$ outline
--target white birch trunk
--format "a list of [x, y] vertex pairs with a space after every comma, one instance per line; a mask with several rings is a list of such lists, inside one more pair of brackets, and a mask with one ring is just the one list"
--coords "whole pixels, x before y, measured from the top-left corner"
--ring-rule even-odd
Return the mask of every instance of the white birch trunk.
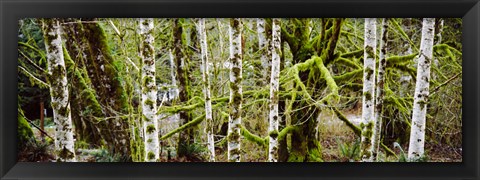
[[[268, 43], [267, 40], [266, 36], [265, 23], [265, 19], [261, 18], [258, 18], [257, 21], [257, 28], [258, 42], [259, 50], [263, 51], [261, 52], [266, 52], [266, 47]], [[260, 56], [261, 60], [262, 67], [266, 67], [267, 66], [269, 57], [268, 58], [266, 53], [262, 53], [261, 58]]]
[[281, 44], [280, 35], [281, 32], [280, 27], [280, 19], [273, 19], [272, 24], [272, 67], [271, 71], [270, 92], [270, 102], [269, 125], [269, 153], [268, 160], [271, 162], [278, 162], [278, 143], [277, 139], [278, 135], [278, 128], [279, 124], [278, 107], [279, 97], [278, 93], [279, 89], [280, 60], [281, 49], [280, 48]]
[[422, 36], [420, 48], [420, 53], [418, 57], [417, 76], [414, 96], [414, 100], [412, 118], [410, 137], [408, 155], [408, 159], [414, 161], [419, 159], [423, 157], [424, 153], [425, 136], [426, 114], [429, 92], [429, 86], [430, 72], [431, 62], [433, 55], [434, 27], [435, 22], [434, 18], [424, 18], [422, 28]]
[[376, 50], [375, 52], [376, 44], [376, 18], [366, 18], [365, 23], [364, 62], [363, 85], [362, 108], [362, 121], [361, 126], [362, 130], [361, 139], [361, 155], [362, 161], [372, 162], [373, 145], [372, 144], [374, 120], [374, 100], [373, 96], [375, 91], [375, 64]]
[[257, 21], [257, 32], [259, 44], [259, 49], [261, 53], [261, 58], [260, 56], [262, 66], [264, 73], [262, 73], [264, 76], [262, 80], [263, 85], [267, 85], [268, 82], [270, 78], [269, 75], [270, 75], [271, 65], [270, 60], [272, 55], [271, 46], [271, 37], [268, 36], [269, 32], [267, 34], [266, 21], [266, 20], [262, 18], [258, 18]]
[[374, 147], [372, 155], [373, 155], [373, 160], [378, 160], [377, 158], [379, 150], [380, 141], [382, 129], [382, 111], [383, 107], [384, 87], [385, 79], [386, 57], [386, 49], [388, 37], [387, 35], [388, 27], [388, 21], [384, 18], [382, 18], [382, 30], [380, 46], [380, 53], [379, 58], [380, 58], [378, 70], [378, 74], [376, 83], [377, 85], [376, 89], [375, 104], [375, 124], [373, 134], [373, 139], [372, 143]]
[[207, 138], [207, 144], [209, 152], [209, 162], [215, 162], [215, 153], [213, 133], [213, 129], [212, 106], [211, 102], [210, 81], [210, 76], [209, 65], [207, 43], [207, 37], [205, 27], [205, 19], [201, 18], [198, 22], [198, 33], [200, 38], [201, 56], [203, 69], [203, 73], [205, 106], [206, 122], [205, 131]]
[[44, 26], [43, 31], [45, 41], [45, 45], [47, 53], [48, 69], [49, 82], [50, 86], [51, 104], [53, 111], [53, 116], [55, 124], [55, 153], [57, 161], [62, 162], [76, 162], [76, 158], [74, 148], [73, 127], [70, 108], [69, 97], [68, 84], [64, 59], [63, 53], [60, 24], [58, 20], [54, 19], [44, 19], [43, 26]]
[[169, 49], [169, 56], [170, 68], [171, 80], [171, 84], [172, 88], [170, 89], [169, 90], [169, 98], [168, 98], [170, 101], [177, 97], [178, 97], [179, 93], [179, 90], [178, 90], [175, 72], [176, 68], [174, 60], [174, 57], [171, 49]]
[[142, 97], [141, 101], [143, 126], [145, 137], [144, 141], [145, 149], [145, 161], [150, 162], [156, 162], [159, 158], [159, 150], [160, 148], [158, 136], [158, 125], [156, 113], [157, 105], [156, 106], [157, 94], [157, 90], [155, 80], [155, 55], [153, 46], [154, 42], [153, 30], [154, 26], [152, 18], [144, 19], [143, 18], [139, 20], [139, 28], [141, 39], [141, 45], [140, 56], [142, 60], [142, 71], [141, 75], [142, 79]]
[[233, 162], [240, 162], [241, 158], [240, 147], [240, 137], [242, 109], [241, 110], [242, 102], [242, 88], [241, 84], [242, 80], [242, 43], [241, 39], [243, 26], [242, 28], [241, 18], [230, 19], [229, 33], [230, 41], [230, 59], [229, 57], [230, 65], [230, 103], [229, 101], [230, 110], [228, 126], [228, 136], [227, 134], [228, 142], [228, 161]]

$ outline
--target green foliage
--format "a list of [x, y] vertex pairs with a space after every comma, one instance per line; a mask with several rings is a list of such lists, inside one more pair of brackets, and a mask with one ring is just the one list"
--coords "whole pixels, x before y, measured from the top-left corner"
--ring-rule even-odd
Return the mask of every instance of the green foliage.
[[50, 154], [49, 150], [49, 146], [51, 146], [53, 142], [45, 141], [37, 141], [36, 139], [32, 137], [25, 142], [24, 147], [20, 150], [19, 154], [21, 158], [24, 158], [30, 162], [38, 162], [38, 161], [42, 162], [49, 161], [53, 159], [53, 155]]
[[19, 144], [20, 148], [28, 142], [32, 140], [35, 141], [35, 137], [34, 137], [32, 129], [30, 125], [24, 116], [23, 112], [19, 107], [18, 112], [18, 130], [17, 128], [18, 135], [18, 139], [19, 141], [18, 146]]
[[208, 159], [208, 150], [205, 145], [204, 145], [197, 143], [193, 143], [189, 144], [180, 144], [186, 147], [182, 148], [179, 148], [179, 150], [184, 150], [184, 152], [178, 152], [178, 154], [184, 154], [185, 157], [190, 161], [207, 161]]
[[106, 149], [101, 149], [99, 152], [93, 153], [94, 159], [95, 157], [95, 162], [125, 162], [127, 159], [128, 158], [124, 155], [116, 154], [112, 154]]
[[338, 145], [338, 149], [341, 155], [341, 159], [344, 159], [350, 162], [355, 162], [360, 160], [360, 145], [361, 141], [357, 139], [356, 141], [350, 144], [344, 142], [340, 142], [337, 138], [336, 140]]

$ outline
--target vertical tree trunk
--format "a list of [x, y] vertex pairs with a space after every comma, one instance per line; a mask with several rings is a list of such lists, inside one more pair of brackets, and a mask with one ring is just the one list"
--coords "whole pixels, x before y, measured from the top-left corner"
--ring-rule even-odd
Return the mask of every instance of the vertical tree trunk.
[[[44, 109], [45, 111], [44, 107], [44, 103], [43, 98], [41, 98], [40, 107], [40, 127], [43, 132], [44, 130]], [[41, 135], [42, 140], [44, 140], [43, 137], [44, 139], [44, 135], [42, 132]]]
[[270, 102], [269, 125], [269, 153], [268, 160], [271, 162], [278, 162], [278, 145], [277, 138], [278, 134], [279, 118], [280, 118], [278, 114], [279, 98], [278, 92], [279, 90], [279, 85], [280, 63], [280, 55], [281, 51], [280, 46], [280, 39], [281, 35], [280, 24], [280, 19], [275, 18], [272, 22], [272, 63], [270, 87]]
[[[278, 162], [286, 162], [288, 158], [288, 154], [287, 137], [284, 138], [279, 140], [278, 145], [279, 143], [278, 152]], [[281, 38], [281, 43], [280, 70], [281, 72], [285, 67], [285, 51], [284, 42]], [[280, 117], [285, 117], [285, 112], [286, 98], [282, 98], [281, 100], [279, 96], [279, 116]], [[287, 127], [287, 122], [286, 118], [279, 118], [279, 131], [280, 130]], [[281, 86], [280, 85], [279, 90], [281, 92], [285, 90], [285, 88]]]
[[215, 152], [213, 134], [213, 129], [212, 106], [211, 102], [210, 79], [209, 62], [208, 58], [207, 39], [205, 27], [205, 19], [201, 18], [198, 22], [198, 33], [200, 37], [201, 55], [203, 70], [203, 79], [205, 103], [206, 124], [205, 129], [205, 133], [207, 137], [207, 144], [209, 152], [209, 162], [215, 162]]
[[375, 122], [373, 134], [373, 139], [372, 143], [374, 147], [372, 155], [372, 160], [377, 160], [377, 158], [381, 136], [382, 127], [382, 111], [383, 107], [384, 87], [385, 79], [386, 57], [386, 51], [388, 36], [387, 38], [388, 26], [388, 22], [386, 18], [382, 18], [382, 30], [380, 46], [380, 58], [378, 70], [378, 74], [376, 83], [377, 87], [376, 86], [375, 107]]
[[272, 56], [271, 45], [271, 37], [272, 31], [265, 19], [261, 18], [257, 18], [257, 32], [259, 44], [259, 48], [261, 56], [261, 63], [262, 67], [261, 74], [263, 75], [262, 80], [262, 86], [267, 85], [269, 80], [270, 80], [270, 75], [271, 65], [270, 60]]
[[66, 162], [75, 162], [76, 160], [74, 148], [73, 129], [70, 108], [68, 87], [68, 83], [66, 75], [66, 71], [63, 52], [59, 21], [55, 19], [44, 19], [43, 23], [43, 32], [46, 50], [47, 50], [48, 72], [49, 82], [50, 86], [51, 102], [56, 129], [55, 127], [55, 153], [57, 161]]
[[[173, 53], [175, 58], [176, 74], [179, 92], [179, 98], [180, 102], [187, 102], [191, 96], [189, 79], [188, 74], [189, 65], [188, 60], [186, 49], [188, 48], [186, 45], [186, 36], [184, 30], [183, 24], [185, 23], [185, 20], [181, 18], [174, 19], [173, 28], [173, 46], [174, 44]], [[188, 146], [193, 143], [193, 139], [190, 137], [193, 133], [193, 129], [191, 127], [190, 129], [180, 132], [179, 137], [179, 141], [178, 148], [177, 152], [179, 157], [186, 156]], [[191, 112], [182, 111], [179, 113], [180, 119], [180, 126], [185, 124], [191, 121]]]
[[230, 100], [229, 104], [230, 110], [229, 114], [228, 133], [227, 137], [228, 139], [228, 161], [233, 162], [240, 162], [241, 158], [240, 148], [240, 131], [241, 127], [242, 107], [241, 109], [242, 103], [242, 57], [243, 59], [242, 50], [242, 44], [241, 39], [243, 27], [240, 18], [230, 19], [229, 35], [230, 39], [230, 59], [229, 57], [230, 65]]
[[361, 139], [361, 155], [362, 161], [372, 161], [372, 155], [373, 147], [372, 142], [374, 127], [374, 102], [375, 82], [375, 78], [376, 40], [376, 18], [366, 18], [365, 23], [364, 63], [363, 82], [362, 111], [362, 119], [361, 126], [362, 130]]
[[420, 48], [420, 53], [418, 57], [418, 61], [415, 91], [414, 96], [414, 100], [412, 118], [410, 137], [408, 154], [408, 158], [413, 161], [417, 160], [423, 157], [424, 153], [425, 136], [426, 114], [429, 92], [429, 86], [430, 72], [431, 62], [433, 55], [434, 25], [434, 18], [424, 18], [422, 28], [422, 36]]
[[159, 159], [159, 151], [158, 126], [156, 111], [157, 90], [155, 80], [155, 55], [153, 46], [154, 42], [153, 27], [154, 29], [153, 19], [150, 18], [146, 19], [139, 19], [139, 27], [141, 39], [140, 54], [142, 61], [142, 73], [141, 77], [142, 81], [142, 97], [141, 101], [142, 111], [142, 118], [145, 137], [145, 161], [155, 161]]

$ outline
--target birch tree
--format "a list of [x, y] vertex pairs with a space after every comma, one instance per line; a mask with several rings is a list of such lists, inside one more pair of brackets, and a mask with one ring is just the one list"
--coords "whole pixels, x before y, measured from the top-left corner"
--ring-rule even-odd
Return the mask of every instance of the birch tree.
[[51, 104], [53, 111], [53, 116], [55, 124], [55, 153], [57, 161], [62, 162], [75, 162], [76, 158], [74, 148], [73, 130], [69, 97], [68, 84], [64, 58], [62, 43], [60, 23], [57, 19], [44, 19], [42, 24], [43, 26], [43, 33], [47, 55], [48, 69], [48, 78], [50, 86]]
[[157, 130], [158, 125], [156, 113], [156, 109], [157, 91], [155, 77], [155, 54], [153, 45], [154, 41], [153, 30], [154, 26], [152, 18], [144, 19], [143, 18], [139, 20], [139, 29], [141, 38], [140, 55], [142, 62], [142, 71], [141, 75], [142, 83], [142, 96], [141, 100], [142, 112], [142, 117], [144, 133], [145, 137], [144, 139], [146, 156], [145, 157], [145, 161], [155, 161], [159, 159], [159, 149], [158, 128]]
[[264, 74], [262, 82], [263, 82], [265, 86], [270, 78], [269, 76], [270, 72], [269, 72], [271, 64], [269, 60], [272, 56], [272, 51], [270, 50], [271, 46], [271, 30], [267, 25], [266, 19], [262, 18], [258, 18], [257, 21], [257, 31], [259, 48], [261, 53], [261, 55], [260, 60], [261, 58], [262, 71], [265, 71], [264, 72], [260, 74]]
[[272, 22], [272, 59], [270, 89], [270, 102], [269, 125], [269, 156], [268, 158], [270, 162], [278, 162], [278, 140], [277, 142], [279, 121], [278, 110], [279, 97], [278, 93], [279, 89], [280, 64], [280, 55], [281, 51], [280, 46], [281, 41], [280, 38], [281, 38], [280, 33], [281, 33], [280, 26], [280, 19], [275, 18]]
[[385, 78], [386, 58], [387, 42], [388, 38], [387, 34], [388, 26], [388, 22], [386, 18], [382, 18], [382, 25], [380, 47], [380, 53], [379, 57], [380, 59], [378, 67], [378, 74], [377, 78], [376, 83], [375, 110], [375, 116], [374, 114], [375, 122], [372, 143], [374, 147], [372, 155], [373, 155], [372, 159], [377, 160], [379, 148], [382, 126], [382, 114], [383, 104], [384, 90]]
[[228, 161], [233, 162], [240, 162], [241, 157], [240, 150], [240, 137], [242, 110], [242, 84], [241, 86], [242, 78], [242, 43], [241, 38], [243, 29], [241, 19], [235, 18], [230, 20], [229, 32], [230, 44], [230, 56], [229, 60], [230, 64], [230, 97], [229, 104], [230, 110], [229, 114], [228, 131]]
[[421, 40], [420, 51], [417, 62], [418, 62], [417, 69], [416, 83], [414, 97], [412, 119], [410, 137], [408, 155], [408, 159], [412, 161], [418, 160], [423, 157], [424, 153], [426, 118], [426, 113], [428, 101], [429, 91], [429, 85], [430, 73], [431, 61], [433, 57], [434, 26], [435, 22], [435, 18], [424, 18], [422, 28], [422, 36]]
[[374, 101], [373, 97], [375, 90], [375, 68], [376, 50], [375, 52], [376, 44], [376, 18], [365, 18], [365, 25], [364, 58], [363, 81], [362, 110], [362, 118], [361, 127], [362, 131], [361, 138], [361, 155], [362, 161], [372, 161], [372, 157], [373, 147], [372, 142], [374, 127]]
[[204, 90], [205, 106], [206, 124], [205, 131], [207, 138], [207, 144], [209, 152], [209, 161], [215, 162], [215, 151], [214, 144], [213, 129], [212, 106], [211, 100], [210, 81], [209, 61], [208, 58], [207, 39], [205, 27], [205, 20], [206, 19], [202, 18], [198, 20], [198, 33], [200, 37], [201, 56], [203, 69], [203, 77], [202, 75], [203, 81]]

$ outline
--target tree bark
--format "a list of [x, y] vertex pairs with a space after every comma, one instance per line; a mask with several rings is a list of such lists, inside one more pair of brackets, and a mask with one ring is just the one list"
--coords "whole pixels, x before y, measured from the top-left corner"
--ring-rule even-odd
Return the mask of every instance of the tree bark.
[[[186, 36], [184, 30], [183, 24], [185, 23], [185, 20], [181, 18], [176, 18], [178, 19], [174, 19], [173, 28], [173, 52], [175, 59], [176, 72], [177, 84], [179, 95], [179, 101], [183, 103], [188, 101], [191, 97], [190, 86], [188, 75], [189, 64], [187, 54]], [[179, 137], [179, 141], [178, 148], [177, 152], [179, 157], [187, 156], [187, 147], [192, 144], [194, 139], [190, 137], [193, 135], [193, 130], [191, 127], [190, 129], [180, 132]], [[179, 113], [180, 121], [180, 126], [181, 126], [191, 121], [191, 113], [186, 111], [182, 111]]]
[[241, 19], [236, 18], [234, 19], [230, 19], [229, 33], [230, 41], [230, 56], [229, 60], [230, 64], [230, 98], [229, 103], [230, 111], [229, 115], [228, 132], [227, 139], [228, 137], [228, 161], [233, 162], [240, 162], [241, 156], [240, 134], [242, 114], [242, 71], [242, 43], [241, 38], [243, 29]]
[[209, 152], [209, 162], [215, 162], [215, 151], [213, 133], [213, 128], [212, 107], [211, 98], [210, 81], [209, 60], [208, 60], [207, 37], [205, 27], [205, 19], [201, 18], [198, 22], [198, 33], [200, 37], [201, 55], [203, 70], [203, 82], [204, 90], [205, 106], [206, 124], [205, 129], [205, 133], [207, 137], [207, 145]]
[[47, 51], [48, 73], [50, 87], [51, 103], [53, 111], [53, 115], [55, 124], [55, 153], [57, 161], [64, 162], [75, 162], [76, 158], [74, 149], [73, 128], [70, 109], [68, 86], [67, 77], [63, 53], [61, 33], [59, 21], [56, 19], [44, 19], [42, 24], [43, 26], [43, 32], [46, 50]]
[[[97, 140], [102, 145], [106, 145], [112, 150], [112, 154], [121, 154], [127, 156], [131, 155], [130, 138], [129, 126], [128, 121], [120, 116], [127, 114], [129, 105], [126, 93], [122, 84], [122, 78], [119, 78], [120, 75], [114, 64], [119, 64], [123, 62], [112, 57], [110, 48], [107, 41], [107, 36], [101, 23], [95, 21], [95, 19], [83, 19], [81, 20], [74, 20], [78, 23], [72, 23], [65, 26], [72, 26], [67, 28], [70, 36], [66, 36], [68, 42], [76, 42], [76, 47], [69, 44], [66, 46], [72, 55], [76, 67], [85, 71], [86, 76], [84, 77], [85, 83], [89, 89], [89, 94], [94, 94], [94, 97], [90, 96], [90, 102], [98, 101], [100, 106], [95, 105], [95, 109], [92, 109], [93, 119], [87, 119], [86, 125], [92, 127], [92, 129], [100, 128], [100, 135], [106, 141]], [[78, 107], [89, 106], [81, 102]], [[98, 124], [92, 123], [93, 122], [98, 122]]]
[[144, 141], [145, 145], [145, 161], [153, 162], [159, 160], [159, 150], [160, 148], [158, 136], [158, 123], [156, 113], [157, 105], [157, 92], [155, 76], [155, 54], [153, 45], [154, 43], [154, 39], [153, 30], [154, 26], [152, 18], [144, 19], [143, 18], [139, 20], [139, 33], [141, 37], [140, 50], [140, 56], [142, 60], [142, 72], [141, 76], [142, 82], [142, 97], [141, 101], [142, 111], [142, 116], [143, 126], [145, 137]]
[[263, 87], [263, 85], [267, 85], [270, 78], [271, 63], [270, 60], [272, 56], [271, 46], [272, 38], [272, 30], [265, 19], [263, 18], [258, 18], [257, 21], [257, 30], [259, 49], [261, 53], [261, 59], [260, 57], [262, 67], [261, 68], [261, 73], [263, 76], [261, 81]]
[[361, 126], [362, 130], [361, 139], [361, 157], [363, 162], [367, 161], [368, 162], [372, 161], [373, 155], [372, 156], [373, 148], [372, 142], [374, 127], [374, 100], [373, 96], [375, 92], [375, 78], [376, 40], [376, 18], [366, 18], [365, 21], [364, 62], [363, 81], [362, 110], [362, 119]]
[[380, 142], [382, 129], [382, 117], [384, 90], [385, 77], [386, 59], [386, 55], [388, 36], [387, 37], [388, 27], [388, 20], [382, 17], [382, 30], [380, 46], [380, 53], [379, 58], [380, 58], [378, 70], [378, 74], [376, 82], [377, 88], [376, 86], [375, 107], [375, 116], [374, 114], [375, 122], [372, 143], [374, 147], [372, 155], [372, 160], [378, 160], [377, 157], [379, 149]]
[[433, 57], [434, 25], [435, 23], [434, 18], [424, 18], [422, 28], [422, 36], [420, 48], [420, 53], [418, 57], [417, 73], [413, 107], [412, 119], [410, 137], [408, 155], [408, 159], [412, 161], [418, 160], [424, 156], [425, 133], [426, 119], [426, 113], [428, 101], [429, 91], [430, 68]]
[[281, 53], [280, 44], [280, 39], [281, 35], [280, 26], [280, 19], [275, 18], [272, 22], [272, 58], [271, 69], [270, 92], [270, 102], [269, 125], [269, 153], [268, 160], [271, 162], [278, 162], [278, 143], [277, 139], [278, 135], [279, 117], [278, 113], [279, 99], [278, 90], [279, 92], [280, 60]]

